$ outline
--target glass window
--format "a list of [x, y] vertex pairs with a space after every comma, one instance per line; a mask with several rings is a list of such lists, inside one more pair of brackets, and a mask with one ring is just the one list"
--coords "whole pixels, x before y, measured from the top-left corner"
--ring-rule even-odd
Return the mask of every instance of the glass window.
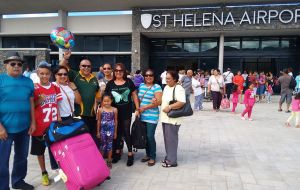
[[259, 38], [243, 38], [242, 41], [242, 48], [248, 50], [254, 50], [259, 49]]
[[99, 36], [85, 36], [84, 50], [87, 51], [100, 51], [100, 40]]
[[49, 48], [50, 41], [49, 37], [35, 37], [34, 40], [34, 48]]
[[167, 42], [167, 51], [170, 52], [181, 52], [182, 48], [182, 40], [180, 39], [168, 39]]
[[150, 43], [151, 43], [151, 51], [154, 52], [164, 52], [165, 50], [165, 45], [166, 41], [163, 39], [152, 39]]
[[262, 43], [261, 47], [262, 46], [261, 48], [264, 50], [272, 49], [277, 48], [279, 48], [279, 38], [264, 38], [262, 39]]
[[236, 50], [240, 49], [240, 38], [225, 38], [224, 41], [224, 50]]
[[201, 52], [210, 51], [215, 51], [219, 48], [218, 47], [217, 39], [202, 39], [201, 42]]
[[20, 48], [29, 48], [33, 47], [31, 45], [31, 39], [33, 38], [27, 37], [21, 37], [17, 38], [17, 47]]
[[185, 39], [184, 42], [184, 51], [187, 52], [199, 52], [199, 40], [197, 39]]
[[297, 44], [297, 39], [296, 37], [292, 37], [290, 38], [282, 38], [281, 41], [281, 48], [286, 48], [295, 49]]
[[123, 63], [128, 71], [131, 71], [131, 55], [117, 55], [116, 58], [116, 63]]
[[75, 45], [72, 49], [72, 51], [76, 52], [80, 52], [84, 51], [84, 38], [85, 40], [84, 36], [79, 36], [78, 35], [74, 36], [75, 38]]
[[2, 44], [3, 48], [17, 48], [17, 39], [14, 37], [3, 37], [2, 40]]
[[119, 41], [119, 37], [117, 36], [104, 36], [103, 39], [103, 51], [118, 51], [119, 47], [118, 48], [119, 43], [118, 45]]
[[120, 45], [120, 51], [124, 51], [131, 52], [131, 36], [120, 36], [119, 47]]

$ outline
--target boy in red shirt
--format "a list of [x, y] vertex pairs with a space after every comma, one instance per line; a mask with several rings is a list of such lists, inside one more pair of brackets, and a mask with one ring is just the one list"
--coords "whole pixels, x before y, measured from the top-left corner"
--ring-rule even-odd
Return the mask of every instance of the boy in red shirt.
[[[44, 133], [53, 121], [61, 121], [58, 108], [58, 103], [62, 98], [59, 87], [50, 82], [49, 82], [51, 75], [51, 69], [50, 65], [46, 62], [41, 62], [38, 67], [38, 75], [40, 79], [40, 83], [35, 85], [34, 93], [35, 109], [36, 130], [32, 135], [31, 154], [37, 156], [40, 167], [42, 171], [42, 185], [49, 186], [49, 179], [45, 164], [45, 159], [44, 155], [46, 147], [45, 142], [43, 138]], [[50, 157], [50, 161], [52, 169], [57, 169], [58, 167], [52, 155], [50, 150], [48, 149]]]

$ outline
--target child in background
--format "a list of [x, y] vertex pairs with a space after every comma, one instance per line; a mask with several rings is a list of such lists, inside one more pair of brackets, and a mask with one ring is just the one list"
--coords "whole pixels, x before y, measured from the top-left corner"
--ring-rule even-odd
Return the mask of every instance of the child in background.
[[271, 97], [273, 93], [273, 91], [272, 86], [270, 82], [266, 82], [266, 90], [265, 94], [266, 92], [267, 102], [270, 103], [271, 103]]
[[195, 100], [194, 105], [194, 109], [195, 111], [202, 110], [203, 108], [202, 104], [203, 102], [203, 92], [201, 86], [201, 82], [199, 82], [194, 76], [192, 79], [192, 86], [194, 94]]
[[286, 123], [286, 127], [290, 127], [291, 125], [290, 126], [290, 122], [295, 116], [295, 122], [296, 128], [300, 128], [300, 122], [299, 124], [300, 114], [300, 93], [298, 93], [294, 96], [296, 97], [293, 97], [292, 102], [292, 111], [291, 115], [288, 119]]
[[232, 101], [233, 105], [232, 108], [232, 112], [235, 113], [235, 110], [239, 101], [239, 94], [241, 94], [241, 91], [238, 85], [234, 84], [233, 88], [232, 89], [232, 95], [233, 93]]
[[100, 151], [104, 158], [104, 154], [107, 153], [107, 166], [112, 169], [112, 151], [113, 139], [117, 139], [117, 118], [118, 116], [117, 109], [111, 106], [112, 102], [112, 97], [111, 95], [107, 93], [103, 95], [102, 100], [102, 107], [99, 108], [97, 112], [97, 119], [98, 117], [97, 126], [97, 136], [100, 140]]
[[244, 101], [245, 107], [246, 107], [244, 111], [242, 112], [241, 117], [242, 120], [245, 120], [245, 117], [244, 117], [247, 112], [248, 114], [248, 120], [250, 121], [254, 120], [251, 118], [252, 112], [253, 107], [255, 103], [255, 99], [256, 100], [254, 89], [253, 91], [254, 85], [252, 84], [251, 83], [246, 91], [245, 90]]
[[[45, 163], [45, 159], [44, 152], [45, 154], [46, 145], [45, 141], [43, 137], [44, 133], [53, 121], [61, 121], [60, 112], [58, 106], [58, 102], [62, 100], [62, 95], [60, 92], [60, 88], [54, 84], [49, 82], [51, 75], [51, 65], [46, 62], [41, 62], [38, 67], [37, 73], [41, 83], [36, 83], [35, 86], [34, 93], [35, 109], [36, 131], [32, 134], [31, 147], [31, 154], [37, 156], [40, 168], [42, 172], [42, 185], [47, 186], [49, 185], [49, 178]], [[48, 147], [51, 167], [53, 170], [58, 169], [57, 164], [51, 152]]]

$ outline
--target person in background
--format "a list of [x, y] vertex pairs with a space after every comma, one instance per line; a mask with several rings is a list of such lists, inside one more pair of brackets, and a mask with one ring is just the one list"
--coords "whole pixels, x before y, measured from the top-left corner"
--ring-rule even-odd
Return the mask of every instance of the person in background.
[[250, 84], [248, 88], [245, 92], [244, 102], [245, 108], [241, 115], [241, 119], [243, 120], [247, 119], [245, 117], [246, 112], [248, 115], [248, 120], [250, 121], [254, 120], [252, 118], [252, 113], [253, 107], [255, 103], [256, 100], [255, 95], [253, 88], [253, 84]]
[[161, 73], [160, 77], [162, 85], [162, 88], [163, 90], [166, 85], [166, 79], [167, 69], [164, 69], [166, 70], [162, 73]]
[[195, 100], [194, 105], [194, 109], [195, 111], [202, 110], [203, 110], [203, 105], [202, 107], [203, 101], [203, 93], [202, 89], [201, 84], [196, 78], [195, 75], [192, 79], [192, 86], [194, 94]]
[[[17, 189], [22, 189], [31, 190], [35, 187], [27, 183], [24, 180], [27, 174], [27, 161], [30, 137], [29, 137], [36, 129], [34, 110], [34, 83], [28, 78], [22, 76], [22, 67], [24, 62], [17, 52], [9, 52], [5, 57], [4, 64], [7, 73], [1, 73], [0, 76], [0, 147], [0, 190], [9, 190], [10, 176], [9, 172], [10, 158], [14, 158], [12, 163], [11, 184], [12, 188]], [[11, 149], [14, 148], [13, 155], [11, 157]]]
[[144, 82], [144, 78], [141, 73], [141, 70], [137, 70], [135, 73], [134, 78], [133, 76], [133, 81], [136, 88], [138, 89], [141, 83], [142, 84]]
[[272, 83], [266, 82], [266, 92], [267, 102], [270, 103], [271, 103], [271, 97], [273, 93]]
[[292, 79], [292, 78], [288, 73], [290, 72], [286, 69], [283, 70], [283, 75], [279, 77], [278, 81], [281, 87], [281, 93], [280, 91], [281, 97], [279, 102], [279, 106], [278, 111], [282, 111], [282, 105], [285, 101], [286, 103], [286, 113], [288, 113], [290, 112], [289, 108], [292, 100], [292, 93], [294, 89], [290, 89], [289, 86], [290, 83]]
[[[234, 75], [233, 82], [234, 84], [238, 85], [240, 90], [243, 91], [244, 83], [244, 79], [241, 75], [241, 73], [239, 70], [235, 76]], [[239, 102], [242, 103], [242, 92], [239, 96]]]
[[23, 72], [23, 76], [30, 78], [31, 72], [29, 67], [27, 66], [25, 71]]
[[300, 91], [300, 71], [299, 73], [296, 77], [295, 79], [296, 81], [296, 88], [295, 89], [298, 94]]
[[191, 94], [193, 90], [192, 85], [193, 72], [192, 70], [188, 70], [186, 75], [185, 75], [181, 78], [180, 83], [185, 90], [186, 96], [186, 97], [189, 101], [190, 97], [190, 93]]
[[300, 93], [298, 93], [294, 96], [296, 97], [293, 97], [292, 102], [292, 111], [291, 115], [286, 122], [286, 127], [291, 127], [290, 123], [292, 119], [296, 118], [295, 119], [295, 124], [296, 128], [300, 128], [300, 121], [299, 123], [300, 119]]
[[213, 109], [214, 111], [218, 112], [220, 108], [222, 97], [224, 94], [226, 90], [226, 89], [224, 81], [223, 76], [219, 74], [221, 70], [217, 69], [215, 71], [214, 69], [214, 74], [210, 76], [208, 84], [208, 94], [210, 91], [212, 95]]
[[223, 76], [226, 88], [226, 95], [229, 100], [230, 98], [230, 96], [232, 92], [233, 84], [233, 80], [234, 74], [232, 73], [230, 68], [227, 68], [227, 71], [223, 73]]
[[293, 68], [289, 67], [288, 70], [288, 76], [289, 74], [292, 78], [293, 76]]
[[266, 83], [266, 78], [264, 72], [262, 72], [259, 74], [258, 85], [257, 94], [259, 97], [259, 98], [258, 102], [262, 101], [263, 97], [265, 93]]
[[97, 74], [97, 79], [98, 81], [102, 79], [104, 76], [103, 71], [103, 67], [101, 66], [100, 65], [99, 70]]
[[232, 92], [233, 95], [232, 100], [232, 105], [233, 103], [232, 108], [232, 112], [235, 113], [236, 108], [239, 101], [238, 102], [239, 98], [239, 94], [243, 93], [242, 92], [239, 87], [239, 86], [235, 84], [233, 87]]

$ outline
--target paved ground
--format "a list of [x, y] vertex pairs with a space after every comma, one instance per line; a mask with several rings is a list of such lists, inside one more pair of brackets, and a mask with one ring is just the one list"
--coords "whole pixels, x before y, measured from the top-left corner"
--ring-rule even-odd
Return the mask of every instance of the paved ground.
[[[211, 111], [211, 103], [204, 103], [205, 111], [196, 112], [193, 116], [185, 119], [185, 123], [181, 127], [179, 133], [180, 138], [178, 155], [179, 157], [177, 168], [162, 168], [159, 163], [153, 167], [149, 167], [139, 161], [143, 155], [143, 151], [139, 151], [135, 156], [136, 160], [134, 166], [129, 168], [125, 166], [126, 160], [124, 156], [118, 164], [114, 165], [111, 174], [112, 179], [106, 182], [96, 189], [110, 190], [132, 189], [141, 190], [146, 189], [157, 190], [161, 189], [170, 190], [259, 190], [300, 190], [300, 129], [283, 127], [283, 123], [288, 118], [289, 114], [282, 112], [277, 112], [277, 103], [259, 103], [254, 106], [253, 121], [242, 121], [238, 114], [234, 115], [228, 111], [223, 111], [216, 113]], [[36, 158], [31, 156], [29, 157], [29, 167], [27, 180], [36, 186], [38, 190], [51, 189], [61, 190], [66, 188], [62, 182], [54, 183], [48, 187], [42, 187], [40, 184], [40, 173]], [[164, 157], [164, 146], [161, 125], [159, 125], [156, 133], [158, 162]], [[241, 112], [243, 105], [238, 105], [237, 111]], [[54, 173], [50, 173], [53, 179]]]

